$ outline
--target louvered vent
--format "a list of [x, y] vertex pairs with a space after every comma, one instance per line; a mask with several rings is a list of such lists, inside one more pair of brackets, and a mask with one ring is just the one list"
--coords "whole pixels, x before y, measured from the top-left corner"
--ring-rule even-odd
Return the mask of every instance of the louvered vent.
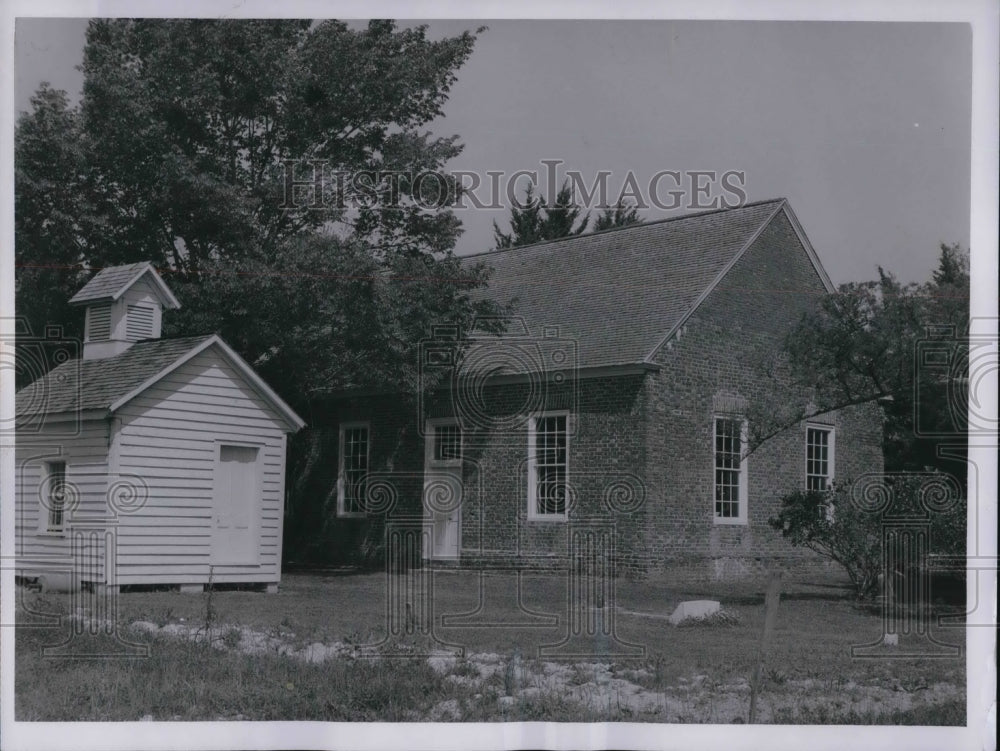
[[138, 341], [144, 339], [151, 338], [153, 334], [154, 308], [142, 305], [129, 305], [127, 309], [126, 336], [128, 341]]
[[88, 321], [88, 341], [105, 341], [110, 338], [111, 320], [111, 305], [104, 305], [100, 306], [92, 306], [87, 309]]

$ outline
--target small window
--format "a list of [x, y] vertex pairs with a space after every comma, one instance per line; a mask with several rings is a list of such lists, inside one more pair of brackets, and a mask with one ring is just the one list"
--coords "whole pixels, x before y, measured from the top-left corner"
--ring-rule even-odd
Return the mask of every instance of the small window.
[[807, 491], [820, 491], [828, 489], [832, 485], [834, 462], [834, 432], [832, 428], [824, 427], [807, 426], [806, 437], [806, 467], [805, 474]]
[[530, 419], [529, 428], [529, 438], [528, 517], [534, 519], [565, 519], [567, 514], [568, 452], [568, 415], [564, 413], [545, 415]]
[[126, 333], [126, 337], [128, 341], [137, 341], [153, 337], [155, 311], [153, 307], [146, 305], [128, 305], [127, 310]]
[[714, 515], [716, 523], [746, 523], [747, 513], [747, 482], [746, 463], [742, 456], [746, 442], [746, 422], [739, 419], [718, 416], [715, 420], [714, 434], [715, 438], [714, 453], [715, 486]]
[[45, 503], [43, 511], [46, 520], [44, 529], [48, 532], [60, 533], [64, 531], [66, 507], [66, 463], [62, 461], [46, 463], [45, 468], [44, 486], [42, 490]]
[[452, 424], [434, 426], [434, 460], [439, 462], [452, 461], [460, 461], [462, 457], [462, 436], [460, 426]]
[[365, 423], [343, 424], [340, 429], [340, 450], [338, 490], [338, 514], [344, 516], [363, 515], [366, 509], [367, 489], [367, 478], [369, 467], [369, 426]]
[[106, 341], [110, 339], [111, 329], [111, 304], [105, 305], [94, 305], [87, 308], [86, 326], [87, 330], [86, 335], [87, 341]]

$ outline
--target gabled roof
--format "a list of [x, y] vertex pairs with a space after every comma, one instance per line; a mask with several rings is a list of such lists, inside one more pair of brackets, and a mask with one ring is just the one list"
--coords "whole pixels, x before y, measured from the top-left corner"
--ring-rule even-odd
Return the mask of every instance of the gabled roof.
[[140, 279], [147, 278], [158, 294], [161, 304], [168, 309], [176, 309], [180, 307], [179, 302], [149, 262], [142, 262], [132, 264], [103, 268], [81, 289], [68, 302], [74, 305], [104, 300], [115, 301]]
[[215, 334], [172, 339], [153, 339], [137, 342], [123, 353], [107, 358], [69, 361], [52, 370], [43, 377], [22, 389], [16, 394], [16, 415], [29, 416], [33, 413], [53, 414], [94, 411], [113, 413], [165, 376], [206, 349], [214, 346], [294, 432], [306, 424], [253, 370], [250, 366]]
[[779, 198], [728, 209], [704, 212], [465, 257], [467, 263], [482, 261], [494, 269], [487, 288], [475, 292], [504, 304], [514, 300], [513, 316], [522, 319], [531, 336], [541, 336], [543, 327], [559, 327], [559, 338], [576, 341], [579, 368], [602, 368], [651, 362], [656, 351], [696, 309], [778, 213], [784, 211], [827, 290], [834, 289], [785, 199]]

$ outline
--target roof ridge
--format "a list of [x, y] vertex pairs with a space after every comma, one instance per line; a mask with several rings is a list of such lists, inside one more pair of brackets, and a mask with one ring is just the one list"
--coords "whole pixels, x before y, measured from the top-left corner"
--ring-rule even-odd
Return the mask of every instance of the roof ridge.
[[468, 254], [458, 257], [463, 259], [494, 255], [511, 251], [516, 251], [538, 247], [558, 242], [562, 242], [576, 238], [592, 237], [617, 232], [658, 225], [676, 221], [697, 218], [715, 214], [774, 203], [787, 202], [787, 197], [777, 197], [745, 203], [737, 206], [686, 213], [675, 216], [646, 221], [573, 235], [570, 235], [523, 245], [495, 249]]

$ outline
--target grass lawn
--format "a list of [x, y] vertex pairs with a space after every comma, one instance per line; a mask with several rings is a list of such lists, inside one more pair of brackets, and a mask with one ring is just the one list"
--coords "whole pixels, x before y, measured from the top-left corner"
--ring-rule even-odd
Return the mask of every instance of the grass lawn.
[[[674, 586], [664, 581], [617, 581], [614, 635], [576, 639], [564, 655], [538, 648], [566, 640], [571, 607], [564, 578], [525, 574], [518, 593], [517, 576], [439, 570], [429, 577], [430, 598], [404, 597], [413, 606], [390, 623], [401, 630], [390, 634], [385, 574], [287, 575], [278, 594], [232, 591], [195, 594], [172, 592], [127, 593], [117, 598], [120, 632], [150, 645], [149, 658], [77, 659], [42, 656], [41, 648], [63, 640], [69, 629], [31, 628], [41, 612], [66, 613], [69, 597], [22, 592], [17, 632], [16, 713], [22, 720], [291, 719], [382, 721], [440, 719], [473, 721], [526, 720], [705, 722], [745, 721], [754, 657], [763, 622], [763, 584]], [[880, 615], [857, 607], [846, 587], [787, 582], [760, 694], [764, 722], [965, 724], [965, 657], [897, 657], [911, 645], [904, 636], [898, 650], [883, 649], [884, 658], [852, 658], [851, 646], [877, 641], [882, 632]], [[249, 655], [239, 648], [238, 626], [299, 650], [311, 644], [379, 645], [383, 659], [336, 657], [315, 664], [275, 651]], [[664, 619], [681, 600], [717, 599], [731, 618], [717, 625], [674, 628]], [[166, 635], [170, 628], [203, 626], [207, 619], [222, 638], [214, 644]], [[939, 640], [961, 645], [963, 630], [932, 629]], [[429, 651], [456, 652], [458, 657], [435, 665], [425, 657]], [[151, 634], [130, 629], [137, 620], [168, 627]], [[607, 618], [610, 607], [584, 610], [587, 615]], [[424, 657], [402, 657], [413, 650]]]

